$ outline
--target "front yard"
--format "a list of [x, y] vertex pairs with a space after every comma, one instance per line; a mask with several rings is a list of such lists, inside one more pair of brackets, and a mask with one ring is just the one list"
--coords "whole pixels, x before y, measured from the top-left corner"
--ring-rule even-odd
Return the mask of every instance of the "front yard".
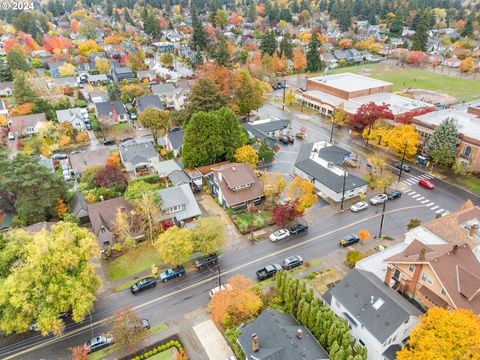
[[255, 231], [274, 224], [275, 222], [272, 215], [273, 208], [265, 205], [263, 205], [256, 208], [251, 212], [244, 210], [231, 214], [231, 218], [233, 222], [241, 233], [245, 234], [251, 231]]

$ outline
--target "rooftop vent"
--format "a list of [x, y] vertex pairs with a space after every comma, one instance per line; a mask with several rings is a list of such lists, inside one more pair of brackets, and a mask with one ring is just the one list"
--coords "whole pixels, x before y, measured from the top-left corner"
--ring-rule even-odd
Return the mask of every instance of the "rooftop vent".
[[385, 302], [383, 299], [379, 298], [380, 299], [377, 299], [373, 305], [373, 308], [378, 311], [380, 308]]
[[301, 329], [297, 329], [296, 333], [296, 337], [299, 339], [302, 339], [303, 335], [303, 330]]

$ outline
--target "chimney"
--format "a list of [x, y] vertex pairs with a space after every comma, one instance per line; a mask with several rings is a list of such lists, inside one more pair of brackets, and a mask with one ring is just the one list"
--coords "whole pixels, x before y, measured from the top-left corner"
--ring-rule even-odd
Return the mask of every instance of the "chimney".
[[370, 303], [373, 304], [374, 302], [374, 296], [371, 296]]
[[303, 333], [302, 329], [297, 329], [296, 333], [296, 337], [299, 339], [302, 339], [303, 335]]
[[425, 248], [421, 248], [419, 253], [418, 260], [425, 260], [425, 256], [426, 250]]
[[476, 224], [472, 224], [469, 229], [469, 237], [473, 237], [478, 227], [478, 225]]
[[258, 352], [259, 350], [259, 337], [255, 334], [257, 333], [252, 333], [251, 338], [252, 338], [251, 343], [253, 353], [254, 352]]
[[459, 245], [454, 245], [452, 250], [452, 254], [455, 254], [453, 255], [457, 254], [458, 246]]

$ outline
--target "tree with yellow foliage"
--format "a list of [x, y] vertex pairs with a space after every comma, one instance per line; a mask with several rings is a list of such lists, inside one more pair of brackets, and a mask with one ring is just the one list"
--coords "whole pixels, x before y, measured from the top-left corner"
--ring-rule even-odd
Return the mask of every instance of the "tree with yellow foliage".
[[272, 199], [272, 203], [277, 197], [279, 197], [284, 190], [286, 186], [286, 182], [281, 175], [272, 175], [267, 171], [265, 170], [261, 178], [264, 184], [264, 195], [268, 198]]
[[108, 59], [99, 57], [96, 57], [95, 59], [96, 67], [100, 74], [105, 74], [109, 73], [110, 69], [110, 67]]
[[75, 69], [73, 65], [69, 63], [65, 63], [65, 64], [59, 67], [59, 72], [61, 77], [73, 76], [75, 71]]
[[415, 327], [411, 333], [408, 345], [397, 353], [397, 360], [421, 360], [444, 359], [454, 360], [455, 359], [478, 359], [480, 352], [480, 320], [472, 311], [463, 309], [448, 311], [442, 308], [433, 308], [420, 318], [420, 324]]
[[103, 49], [98, 43], [91, 39], [88, 40], [83, 42], [81, 42], [78, 46], [78, 52], [80, 55], [87, 56], [91, 53], [94, 52], [101, 52], [104, 50]]
[[419, 134], [412, 125], [398, 125], [388, 130], [387, 130], [382, 139], [385, 145], [394, 150], [397, 155], [402, 155], [405, 150], [406, 157], [412, 157], [417, 153], [418, 147], [420, 144], [420, 136]]
[[242, 163], [249, 163], [255, 169], [257, 165], [259, 160], [257, 152], [254, 150], [252, 146], [248, 145], [245, 145], [237, 149], [234, 156], [236, 161]]
[[111, 153], [111, 154], [107, 159], [106, 164], [107, 166], [111, 166], [116, 168], [120, 168], [121, 163], [120, 160], [119, 152], [117, 151], [115, 151]]
[[314, 184], [307, 180], [300, 178], [298, 175], [290, 184], [287, 191], [288, 195], [288, 199], [293, 200], [297, 200], [298, 202], [297, 210], [303, 212], [314, 204], [315, 204], [317, 200], [317, 196], [314, 190]]
[[472, 57], [469, 56], [460, 62], [459, 66], [460, 72], [464, 73], [468, 73], [473, 71], [474, 67], [474, 62], [472, 58]]
[[77, 10], [71, 13], [70, 16], [77, 20], [79, 20], [85, 18], [88, 14], [86, 10], [84, 9], [79, 9], [81, 10]]

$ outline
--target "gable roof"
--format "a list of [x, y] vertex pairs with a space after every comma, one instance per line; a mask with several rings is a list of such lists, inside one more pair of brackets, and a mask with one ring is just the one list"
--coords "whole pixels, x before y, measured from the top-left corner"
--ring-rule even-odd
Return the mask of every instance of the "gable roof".
[[72, 214], [79, 218], [83, 217], [88, 216], [88, 204], [86, 201], [85, 196], [82, 192], [76, 191], [73, 196], [71, 200], [71, 208]]
[[101, 166], [105, 165], [107, 160], [110, 155], [110, 149], [98, 149], [96, 150], [88, 151], [69, 155], [71, 165], [73, 170], [77, 174], [83, 173], [86, 168], [94, 166]]
[[168, 94], [175, 93], [177, 89], [172, 83], [161, 83], [163, 84], [152, 85], [151, 88], [152, 92], [157, 95], [166, 95]]
[[56, 112], [57, 118], [59, 123], [66, 122], [70, 122], [75, 119], [80, 119], [83, 123], [84, 119], [84, 118], [80, 108], [72, 108], [70, 109], [57, 110]]
[[154, 162], [153, 165], [157, 171], [159, 175], [159, 177], [164, 177], [169, 176], [170, 173], [177, 170], [181, 170], [181, 168], [179, 164], [173, 159], [170, 159], [162, 161]]
[[91, 204], [88, 204], [88, 211], [92, 227], [95, 234], [98, 238], [98, 236], [103, 225], [110, 232], [112, 231], [111, 226], [113, 225], [113, 221], [116, 215], [117, 209], [124, 208], [130, 211], [131, 207], [125, 200], [123, 196]]
[[173, 150], [177, 150], [181, 148], [183, 146], [184, 140], [184, 132], [183, 130], [180, 130], [176, 131], [170, 132], [165, 136], [167, 136], [173, 149]]
[[201, 211], [190, 187], [189, 184], [184, 184], [179, 186], [166, 188], [158, 191], [158, 193], [161, 199], [161, 210], [165, 211], [173, 207], [183, 205], [184, 209], [173, 213], [164, 215], [168, 218], [174, 218], [179, 221], [186, 220], [201, 215]]
[[[353, 320], [347, 313], [349, 321], [357, 321], [362, 325], [382, 344], [411, 316], [418, 316], [423, 313], [415, 307], [399, 294], [385, 284], [373, 274], [369, 272], [357, 269], [352, 269], [336, 286], [329, 290], [330, 294], [344, 306], [353, 317]], [[373, 305], [382, 303], [383, 300], [383, 304], [376, 310]]]
[[185, 171], [181, 170], [175, 170], [168, 174], [168, 177], [174, 186], [178, 186], [184, 184], [188, 184], [192, 181], [189, 175], [186, 174]]
[[421, 264], [429, 264], [441, 283], [448, 295], [452, 300], [457, 308], [469, 309], [478, 314], [480, 313], [480, 263], [471, 249], [467, 244], [457, 245], [448, 244], [434, 245], [425, 245], [420, 240], [415, 239], [404, 251], [385, 260], [386, 263]]
[[108, 116], [112, 114], [112, 107], [114, 106], [115, 110], [118, 115], [122, 115], [127, 114], [127, 111], [122, 101], [118, 100], [113, 100], [115, 101], [109, 101], [95, 102], [95, 107], [97, 112], [99, 116]]
[[290, 121], [285, 119], [281, 120], [277, 120], [273, 120], [267, 121], [262, 120], [258, 121], [255, 121], [252, 123], [250, 125], [259, 131], [264, 133], [276, 131], [286, 129], [289, 125]]
[[34, 114], [18, 116], [9, 118], [10, 130], [14, 132], [19, 132], [29, 127], [34, 127], [40, 122], [46, 122], [46, 117], [44, 113]]
[[145, 111], [148, 107], [152, 107], [159, 110], [163, 110], [163, 107], [162, 102], [159, 96], [160, 95], [151, 95], [149, 96], [141, 96], [136, 98], [135, 101], [135, 105], [139, 113]]
[[127, 163], [136, 164], [148, 162], [156, 160], [159, 158], [159, 155], [150, 141], [142, 142], [138, 142], [135, 140], [130, 140], [119, 145], [119, 149], [122, 161], [122, 162]]
[[[238, 339], [238, 342], [242, 348], [247, 360], [295, 360], [299, 359], [310, 360], [319, 360], [330, 359], [327, 353], [313, 336], [307, 328], [301, 325], [289, 314], [280, 312], [270, 309], [266, 309], [254, 320], [241, 329], [242, 333]], [[255, 332], [259, 339], [259, 351], [253, 352], [251, 346], [252, 336]], [[302, 329], [303, 335], [301, 339], [296, 338], [296, 333], [298, 329]]]

